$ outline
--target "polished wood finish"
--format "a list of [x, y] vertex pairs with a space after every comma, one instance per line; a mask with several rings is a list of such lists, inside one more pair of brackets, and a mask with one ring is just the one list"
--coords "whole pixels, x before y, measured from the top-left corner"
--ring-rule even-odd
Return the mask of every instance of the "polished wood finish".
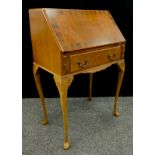
[[122, 56], [120, 50], [120, 46], [115, 46], [117, 47], [102, 49], [103, 50], [99, 50], [92, 52], [87, 52], [78, 54], [74, 54], [69, 56], [69, 60], [68, 60], [70, 63], [69, 72], [74, 72], [80, 70], [81, 70], [92, 67], [97, 66], [113, 61], [119, 60], [123, 57], [120, 56]]
[[61, 9], [44, 9], [42, 10], [46, 18], [49, 25], [52, 29], [57, 40], [60, 48], [62, 52], [70, 52], [78, 50], [86, 49], [96, 47], [112, 44], [117, 43], [124, 42], [125, 40], [118, 28], [108, 10], [83, 10]]
[[52, 34], [42, 11], [42, 9], [35, 9], [29, 11], [30, 23], [31, 38], [32, 42], [33, 54], [33, 62], [34, 62], [51, 71], [56, 74], [61, 74], [61, 53], [56, 43], [56, 40], [54, 39], [54, 35]]
[[31, 36], [33, 52], [33, 71], [36, 84], [41, 101], [44, 115], [43, 124], [47, 124], [47, 113], [43, 94], [40, 81], [39, 74], [39, 68], [43, 69], [50, 73], [54, 75], [54, 80], [58, 89], [60, 95], [61, 103], [61, 107], [63, 116], [64, 132], [64, 149], [68, 149], [70, 145], [68, 138], [68, 122], [67, 101], [67, 97], [68, 89], [73, 79], [74, 75], [84, 73], [90, 73], [89, 84], [89, 101], [92, 97], [92, 91], [93, 73], [103, 70], [112, 65], [115, 64], [117, 65], [119, 69], [118, 80], [114, 103], [114, 115], [119, 116], [117, 109], [118, 105], [117, 101], [121, 86], [125, 69], [124, 53], [125, 51], [125, 40], [114, 20], [109, 11], [105, 10], [84, 10], [62, 9], [29, 9], [30, 26]]
[[[40, 65], [41, 67], [46, 69], [53, 74], [64, 75], [77, 70], [78, 65], [77, 64], [78, 59], [81, 59], [81, 56], [78, 57], [79, 53], [84, 54], [82, 57], [86, 56], [93, 61], [90, 57], [94, 57], [96, 54], [102, 61], [102, 58], [106, 59], [107, 55], [97, 53], [97, 51], [103, 50], [104, 52], [106, 46], [110, 46], [109, 51], [118, 53], [115, 50], [116, 47], [118, 51], [125, 44], [125, 40], [123, 36], [114, 21], [112, 17], [108, 11], [86, 10], [59, 9], [32, 9], [29, 11], [30, 21], [30, 26], [31, 36], [33, 51], [33, 61]], [[87, 68], [93, 66], [95, 62], [89, 62], [89, 66]], [[119, 57], [116, 53], [116, 59]], [[109, 56], [113, 59], [113, 55]], [[89, 53], [93, 51], [95, 53]], [[123, 54], [121, 51], [121, 57]], [[100, 65], [100, 63], [95, 65]], [[114, 47], [114, 50], [111, 48]], [[88, 51], [88, 55], [86, 54]]]

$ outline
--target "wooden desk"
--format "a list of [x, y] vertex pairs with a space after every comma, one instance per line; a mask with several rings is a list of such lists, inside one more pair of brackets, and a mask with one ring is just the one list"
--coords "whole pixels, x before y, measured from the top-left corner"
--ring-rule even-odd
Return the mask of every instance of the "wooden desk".
[[125, 40], [119, 29], [116, 24], [109, 11], [103, 10], [83, 10], [61, 9], [29, 9], [30, 24], [31, 36], [33, 51], [33, 69], [34, 77], [36, 84], [41, 100], [44, 115], [43, 120], [43, 125], [47, 124], [47, 113], [43, 94], [39, 76], [39, 67], [54, 75], [54, 80], [59, 91], [60, 96], [61, 100], [61, 106], [63, 115], [64, 131], [64, 149], [68, 149], [70, 145], [68, 141], [68, 125], [67, 102], [67, 95], [68, 89], [70, 85], [73, 80], [74, 75], [82, 73], [90, 73], [90, 85], [89, 100], [91, 100], [91, 96], [93, 73], [105, 69], [115, 63], [118, 67], [119, 72], [118, 75], [118, 82], [115, 96], [114, 105], [114, 115], [119, 116], [117, 109], [117, 101], [125, 69], [124, 53], [125, 49]]

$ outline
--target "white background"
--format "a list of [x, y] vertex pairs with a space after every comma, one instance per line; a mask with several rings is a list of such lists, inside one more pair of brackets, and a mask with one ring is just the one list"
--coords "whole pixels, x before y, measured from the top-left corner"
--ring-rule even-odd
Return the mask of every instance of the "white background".
[[[0, 155], [22, 155], [22, 0], [3, 0], [3, 4], [0, 0]], [[134, 28], [134, 51], [133, 49], [134, 57], [134, 93], [133, 97], [134, 111], [133, 126], [134, 124], [133, 134], [133, 147], [134, 155], [155, 155], [155, 7], [154, 0], [134, 0], [134, 14], [133, 18]]]

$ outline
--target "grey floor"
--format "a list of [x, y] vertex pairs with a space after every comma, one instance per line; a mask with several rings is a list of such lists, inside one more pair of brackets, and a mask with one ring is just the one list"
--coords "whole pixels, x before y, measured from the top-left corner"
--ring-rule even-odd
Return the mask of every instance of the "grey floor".
[[23, 137], [22, 141], [23, 149], [23, 155], [132, 155], [133, 143], [132, 145], [133, 133], [132, 134], [133, 126], [133, 101], [132, 97], [119, 97], [119, 111], [121, 112], [121, 116], [118, 118], [113, 117], [112, 113], [113, 109], [113, 97], [98, 97], [100, 98], [95, 98], [90, 102], [88, 102], [87, 98], [68, 98], [69, 124], [69, 138], [71, 143], [71, 147], [68, 151], [63, 150], [63, 129], [60, 102], [59, 98], [46, 99], [47, 106], [48, 112], [49, 123], [46, 127], [41, 125], [42, 111], [39, 99], [23, 99], [23, 114], [22, 118], [23, 124], [22, 128], [23, 132]]

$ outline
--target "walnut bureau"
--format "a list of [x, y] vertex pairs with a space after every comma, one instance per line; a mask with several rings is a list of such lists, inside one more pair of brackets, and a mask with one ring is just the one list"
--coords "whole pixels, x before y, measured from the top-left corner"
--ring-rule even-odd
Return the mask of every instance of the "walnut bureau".
[[67, 95], [68, 89], [70, 85], [73, 80], [74, 75], [82, 73], [90, 73], [89, 96], [90, 101], [91, 99], [91, 95], [93, 75], [94, 72], [100, 71], [114, 64], [118, 65], [118, 80], [114, 103], [114, 116], [119, 116], [117, 109], [117, 101], [125, 70], [125, 59], [124, 61], [125, 42], [126, 42], [109, 11], [105, 10], [86, 10], [64, 9], [55, 9], [46, 8], [42, 9], [29, 9], [30, 28], [32, 45], [33, 53], [33, 72], [35, 81], [39, 95], [41, 100], [43, 111], [43, 125], [48, 123], [46, 107], [42, 89], [40, 79], [39, 72], [39, 68], [40, 68], [52, 74], [60, 95], [61, 106], [62, 110], [63, 117], [64, 131], [64, 149], [68, 149], [70, 145], [68, 139], [68, 125], [67, 102]]

